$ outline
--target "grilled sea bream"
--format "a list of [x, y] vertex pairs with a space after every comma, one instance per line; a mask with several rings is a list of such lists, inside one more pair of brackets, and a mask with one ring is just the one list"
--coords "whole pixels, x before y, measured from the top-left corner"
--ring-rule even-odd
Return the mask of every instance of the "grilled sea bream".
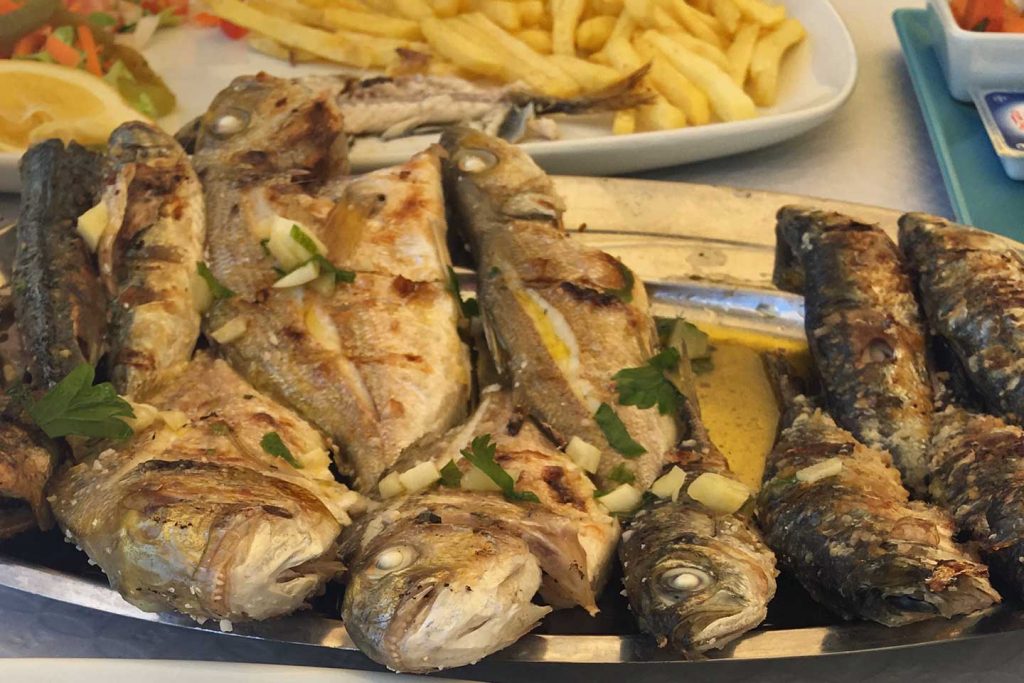
[[106, 309], [103, 291], [86, 245], [75, 229], [77, 217], [93, 206], [101, 172], [100, 156], [74, 143], [66, 145], [55, 139], [35, 145], [26, 152], [20, 163], [22, 185], [21, 204], [17, 228], [17, 251], [13, 273], [16, 315], [23, 347], [28, 359], [32, 385], [47, 390], [83, 362], [94, 366], [103, 354], [106, 319]]
[[[135, 423], [136, 434], [125, 442], [108, 442], [81, 463], [60, 471], [52, 481], [50, 498], [55, 516], [69, 539], [78, 544], [107, 575], [111, 583], [129, 602], [146, 611], [176, 610], [199, 619], [263, 619], [295, 611], [342, 569], [335, 556], [337, 538], [350, 513], [362, 509], [362, 498], [332, 479], [325, 440], [310, 425], [258, 392], [222, 361], [201, 353], [172, 383], [149, 397], [157, 411], [136, 405], [136, 419], [148, 413], [151, 424]], [[274, 434], [282, 447], [268, 447], [268, 434]]]
[[34, 528], [49, 529], [54, 523], [44, 491], [56, 465], [58, 452], [54, 443], [36, 430], [5, 417], [0, 422], [0, 540]]
[[114, 130], [108, 142], [108, 172], [101, 195], [102, 232], [98, 236], [97, 255], [100, 273], [110, 298], [111, 320], [109, 330], [111, 379], [118, 393], [140, 399], [182, 368], [191, 356], [199, 332], [200, 318], [195, 291], [197, 263], [202, 260], [205, 234], [202, 188], [183, 150], [172, 137], [148, 123], [129, 122]]
[[776, 260], [774, 278], [775, 285], [804, 295], [806, 329], [809, 347], [824, 383], [829, 409], [836, 421], [866, 444], [890, 452], [906, 486], [920, 498], [927, 492], [927, 451], [933, 405], [932, 392], [925, 355], [925, 334], [910, 279], [903, 267], [896, 245], [878, 226], [863, 224], [841, 214], [789, 205], [778, 212]]
[[899, 242], [908, 264], [916, 277], [920, 299], [932, 331], [946, 340], [989, 410], [1016, 424], [1024, 424], [1024, 383], [1020, 380], [1024, 369], [1024, 264], [1018, 251], [1001, 237], [924, 214], [912, 213], [900, 217]]
[[892, 627], [934, 617], [950, 617], [983, 609], [1000, 600], [987, 578], [987, 568], [954, 542], [953, 520], [935, 507], [909, 499], [889, 454], [862, 444], [797, 391], [783, 359], [769, 356], [767, 364], [784, 406], [783, 429], [767, 462], [762, 488], [757, 499], [757, 516], [768, 544], [775, 552], [784, 570], [795, 576], [814, 599], [845, 619], [865, 618]]
[[[350, 569], [342, 615], [352, 638], [368, 656], [394, 670], [420, 672], [472, 663], [510, 644], [532, 629], [552, 608], [535, 603], [536, 594], [553, 607], [581, 606], [596, 613], [595, 597], [603, 586], [618, 537], [618, 523], [594, 501], [595, 488], [583, 471], [550, 445], [534, 425], [515, 410], [510, 392], [495, 388], [484, 390], [479, 407], [466, 423], [431, 442], [418, 444], [405, 452], [392, 471], [407, 473], [430, 462], [439, 469], [452, 462], [461, 482], [447, 481], [445, 487], [432, 487], [385, 501], [383, 507], [363, 517], [343, 535], [342, 559]], [[485, 437], [494, 448], [493, 461], [515, 479], [514, 491], [534, 493], [536, 502], [510, 500], [470, 483], [482, 475], [459, 451], [480, 448], [478, 439]]]
[[[330, 197], [343, 164], [342, 118], [332, 99], [297, 82], [261, 76], [238, 79], [215, 99], [200, 128], [194, 162], [204, 184], [209, 227], [208, 248], [209, 266], [216, 279], [235, 294], [216, 301], [207, 316], [206, 330], [219, 344], [220, 352], [254, 384], [286, 403], [330, 435], [343, 450], [342, 468], [354, 470], [359, 488], [369, 491], [404, 447], [425, 436], [442, 432], [465, 416], [470, 383], [468, 350], [458, 337], [458, 305], [447, 285], [448, 257], [438, 159], [429, 150], [398, 167], [369, 174], [346, 184], [337, 203]], [[280, 270], [319, 268], [322, 276], [304, 286], [287, 286]]]
[[[491, 352], [515, 389], [518, 402], [565, 443], [574, 435], [599, 448], [603, 454], [598, 472], [602, 487], [608, 487], [607, 475], [619, 465], [632, 470], [638, 487], [645, 488], [660, 474], [664, 455], [676, 442], [676, 427], [672, 416], [617, 403], [613, 376], [621, 369], [642, 366], [655, 353], [656, 333], [644, 288], [627, 267], [609, 254], [572, 242], [561, 224], [562, 204], [548, 176], [521, 150], [503, 141], [463, 127], [444, 132], [446, 193], [477, 264], [479, 297]], [[621, 423], [633, 444], [609, 436]]]

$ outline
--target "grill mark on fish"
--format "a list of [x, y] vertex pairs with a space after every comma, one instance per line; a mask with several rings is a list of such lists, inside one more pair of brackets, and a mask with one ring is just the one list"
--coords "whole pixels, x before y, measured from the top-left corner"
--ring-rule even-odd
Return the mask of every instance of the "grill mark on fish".
[[563, 282], [560, 286], [562, 290], [566, 292], [579, 301], [591, 303], [596, 306], [610, 306], [619, 301], [616, 296], [597, 290], [593, 288], [569, 282]]
[[776, 285], [805, 295], [805, 329], [815, 363], [821, 373], [830, 410], [837, 422], [867, 444], [891, 452], [908, 488], [921, 498], [927, 490], [927, 448], [933, 404], [925, 346], [925, 334], [910, 280], [895, 245], [879, 227], [858, 222], [844, 215], [797, 206], [786, 206], [778, 211], [775, 280]]

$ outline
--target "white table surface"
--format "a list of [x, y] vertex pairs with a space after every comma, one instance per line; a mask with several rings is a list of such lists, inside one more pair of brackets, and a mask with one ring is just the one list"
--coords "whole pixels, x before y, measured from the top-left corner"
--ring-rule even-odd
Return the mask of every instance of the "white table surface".
[[[833, 0], [853, 35], [860, 61], [860, 78], [851, 100], [829, 123], [801, 137], [761, 151], [685, 167], [646, 173], [639, 177], [728, 185], [833, 198], [893, 208], [922, 210], [949, 216], [951, 210], [898, 45], [890, 13], [899, 6], [923, 6], [923, 2], [901, 2], [894, 0]], [[111, 616], [0, 588], [0, 657], [102, 657], [223, 660], [333, 666], [352, 665], [351, 656], [299, 646], [270, 645], [244, 639], [215, 636]], [[1024, 637], [1012, 634], [985, 640], [881, 654], [831, 657], [819, 661], [733, 662], [703, 663], [687, 667], [687, 680], [772, 681], [985, 681], [989, 683], [1024, 680]], [[515, 672], [496, 664], [453, 673], [466, 677], [508, 680], [534, 678], [576, 680], [565, 670], [529, 668]], [[16, 217], [16, 197], [0, 195], [0, 225]], [[679, 674], [657, 667], [644, 668], [644, 681], [678, 680]], [[606, 678], [591, 667], [586, 676], [595, 683]], [[10, 681], [0, 661], [0, 681]]]

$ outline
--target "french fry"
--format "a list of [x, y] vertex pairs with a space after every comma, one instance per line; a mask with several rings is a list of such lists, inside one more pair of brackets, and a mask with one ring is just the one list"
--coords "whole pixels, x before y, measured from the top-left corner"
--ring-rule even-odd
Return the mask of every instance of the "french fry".
[[624, 37], [612, 37], [606, 44], [602, 52], [607, 57], [609, 64], [623, 74], [632, 72], [642, 67], [644, 63], [643, 60], [634, 48], [628, 39]]
[[653, 31], [646, 31], [643, 37], [680, 72], [706, 94], [713, 110], [723, 121], [742, 120], [756, 116], [756, 107], [752, 99], [739, 86], [735, 84], [729, 74], [710, 61], [677, 43], [670, 38]]
[[656, 5], [652, 8], [650, 25], [644, 27], [647, 28], [655, 28], [667, 32], [680, 32], [684, 30], [680, 24], [669, 12], [665, 7]]
[[720, 25], [716, 19], [695, 9], [682, 0], [661, 0], [684, 28], [696, 37], [719, 48], [724, 47], [724, 42], [717, 31]]
[[754, 50], [760, 31], [760, 26], [755, 23], [743, 23], [736, 32], [732, 43], [726, 51], [726, 55], [729, 61], [728, 71], [734, 82], [742, 87], [745, 82]]
[[550, 32], [537, 28], [532, 28], [523, 30], [515, 34], [518, 39], [525, 43], [537, 52], [541, 54], [551, 54], [552, 50], [552, 41]]
[[393, 6], [395, 11], [404, 18], [415, 20], [419, 20], [434, 16], [433, 10], [425, 0], [388, 0], [388, 3]]
[[360, 11], [368, 11], [372, 8], [361, 0], [301, 0], [302, 4], [312, 8], [321, 9], [327, 7], [343, 7], [349, 9]]
[[743, 16], [755, 22], [767, 27], [773, 27], [780, 23], [785, 19], [786, 11], [784, 7], [776, 5], [770, 5], [760, 0], [732, 0], [737, 6]]
[[576, 81], [583, 91], [593, 91], [602, 89], [622, 79], [619, 72], [610, 67], [593, 63], [583, 59], [566, 55], [559, 55], [555, 54], [549, 58]]
[[576, 30], [583, 12], [586, 0], [550, 0], [552, 20], [552, 48], [554, 53], [575, 56], [576, 52], [575, 45]]
[[409, 40], [418, 40], [423, 37], [418, 23], [409, 19], [397, 18], [377, 13], [360, 12], [342, 8], [328, 8], [323, 11], [323, 20], [325, 25], [332, 28], [354, 31], [384, 37]]
[[629, 39], [636, 28], [636, 23], [628, 13], [623, 11], [618, 17], [615, 25], [606, 43], [614, 39]]
[[735, 35], [738, 29], [741, 17], [741, 13], [738, 6], [731, 0], [710, 0], [710, 8], [713, 14], [721, 23], [730, 35]]
[[483, 15], [478, 13], [470, 13], [446, 21], [461, 21], [477, 30], [477, 38], [496, 51], [505, 54], [504, 64], [508, 70], [537, 90], [549, 96], [567, 98], [579, 94], [579, 88], [575, 81], [567, 74], [524, 43], [500, 28]]
[[[670, 104], [663, 93], [659, 93], [651, 103], [637, 108], [635, 126], [640, 129], [642, 121], [644, 130], [654, 130], [653, 126], [663, 124], [678, 128], [686, 125], [687, 118], [681, 109]], [[617, 37], [612, 39], [607, 43], [603, 52], [608, 59], [610, 64], [621, 73], [630, 73], [643, 66], [644, 61], [627, 38], [623, 37]], [[668, 107], [674, 109], [678, 114], [673, 113]]]
[[641, 35], [634, 41], [634, 48], [641, 58], [652, 63], [648, 78], [653, 87], [672, 104], [684, 112], [689, 125], [703, 125], [710, 122], [711, 117], [710, 106], [707, 96], [688, 79], [673, 67], [665, 58], [658, 54], [650, 43]]
[[589, 5], [591, 14], [597, 16], [617, 16], [622, 13], [624, 5], [623, 0], [590, 0]]
[[546, 16], [546, 10], [543, 0], [523, 0], [518, 3], [520, 18], [523, 25], [528, 27], [539, 26]]
[[614, 135], [625, 135], [634, 133], [636, 130], [636, 109], [623, 109], [615, 112], [612, 127], [612, 131]]
[[711, 44], [698, 39], [687, 33], [678, 31], [670, 33], [666, 33], [662, 31], [676, 42], [714, 63], [722, 69], [728, 71], [730, 64], [725, 52]]
[[636, 129], [640, 131], [650, 131], [674, 129], [685, 127], [687, 123], [684, 113], [679, 109], [671, 104], [663, 97], [659, 97], [653, 103], [637, 107], [636, 122]]
[[[624, 10], [623, 15], [628, 17], [637, 25], [647, 28], [651, 27], [655, 25], [654, 12], [655, 4], [654, 0], [624, 0]], [[627, 38], [630, 36], [622, 36]]]
[[607, 41], [611, 34], [617, 21], [615, 17], [604, 15], [598, 15], [590, 18], [580, 23], [576, 32], [576, 45], [579, 49], [589, 52], [595, 52], [601, 49]]
[[786, 19], [771, 32], [760, 39], [754, 48], [750, 63], [751, 90], [754, 101], [761, 106], [771, 106], [775, 103], [778, 93], [778, 80], [781, 58], [787, 50], [801, 41], [805, 35], [805, 31], [800, 22], [794, 19]]
[[295, 49], [286, 47], [275, 41], [262, 35], [251, 33], [246, 36], [246, 41], [249, 46], [256, 51], [278, 59], [292, 63], [298, 63], [316, 61], [321, 58], [304, 50]]
[[445, 18], [455, 16], [459, 13], [459, 0], [430, 0], [430, 4], [433, 11], [434, 15], [441, 18]]
[[689, 3], [696, 9], [702, 12], [707, 13], [711, 13], [710, 6], [710, 0], [689, 0]]
[[322, 10], [308, 6], [296, 0], [250, 0], [249, 4], [261, 11], [273, 15], [315, 26], [322, 26], [323, 20], [323, 14]]
[[486, 16], [499, 26], [507, 31], [513, 32], [518, 31], [522, 28], [522, 23], [518, 3], [510, 0], [480, 0], [477, 4], [478, 11], [482, 12]]
[[478, 75], [501, 79], [508, 74], [500, 56], [461, 35], [454, 27], [455, 19], [440, 20], [434, 17], [420, 21], [420, 28], [431, 49], [458, 67]]

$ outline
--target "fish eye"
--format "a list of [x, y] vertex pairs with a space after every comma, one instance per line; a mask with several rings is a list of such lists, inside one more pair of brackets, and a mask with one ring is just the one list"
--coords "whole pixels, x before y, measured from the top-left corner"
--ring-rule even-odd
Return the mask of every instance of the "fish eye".
[[384, 549], [374, 558], [368, 572], [370, 577], [376, 579], [409, 567], [418, 558], [419, 554], [415, 549], [407, 545], [401, 545]]
[[696, 593], [714, 584], [714, 578], [706, 571], [693, 567], [677, 567], [665, 571], [658, 580], [658, 584], [668, 598], [680, 598], [686, 595]]
[[249, 113], [243, 110], [235, 108], [230, 108], [226, 112], [215, 119], [210, 128], [214, 134], [223, 137], [228, 137], [236, 134], [247, 128], [250, 122], [250, 117]]
[[478, 149], [467, 149], [459, 152], [456, 158], [457, 167], [462, 171], [466, 173], [479, 173], [487, 170], [493, 167], [497, 164], [498, 160], [496, 155], [486, 150]]

